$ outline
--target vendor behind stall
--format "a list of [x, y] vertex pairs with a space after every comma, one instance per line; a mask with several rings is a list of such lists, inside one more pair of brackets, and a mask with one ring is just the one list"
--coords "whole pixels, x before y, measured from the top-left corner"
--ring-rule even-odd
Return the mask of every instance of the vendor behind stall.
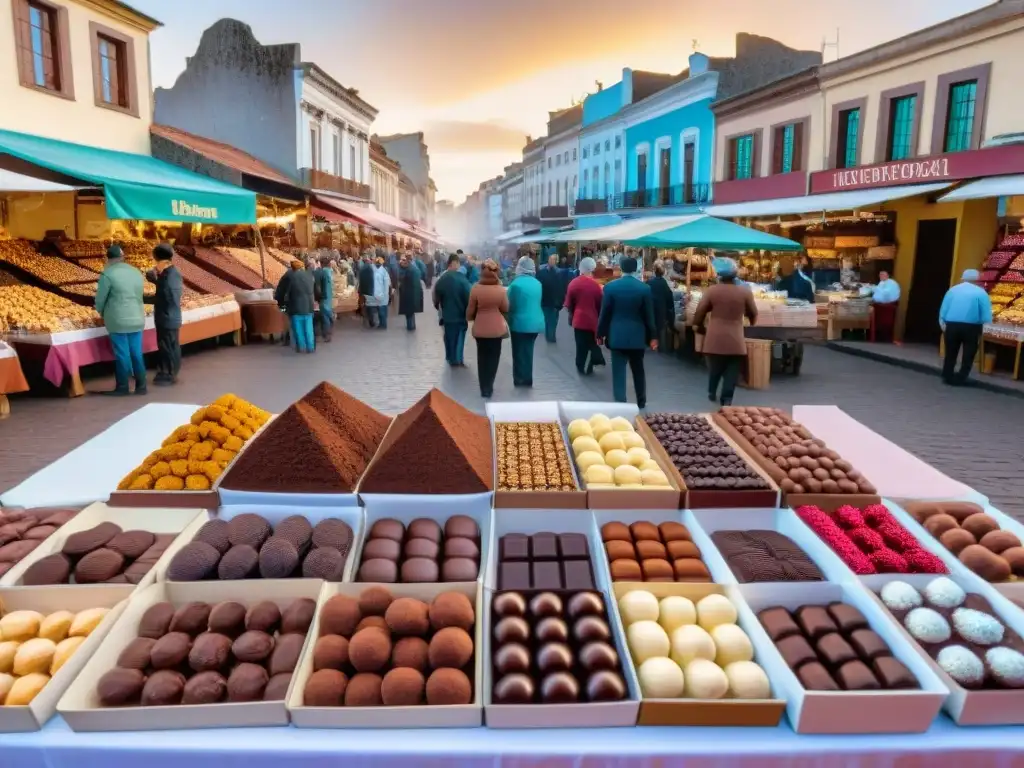
[[812, 279], [805, 271], [810, 268], [801, 260], [795, 266], [785, 260], [781, 266], [782, 277], [777, 282], [777, 289], [786, 291], [790, 299], [801, 299], [813, 303], [815, 299], [815, 287]]
[[893, 341], [895, 324], [900, 296], [900, 285], [892, 279], [887, 271], [881, 270], [878, 275], [879, 279], [877, 286], [866, 286], [860, 290], [861, 296], [870, 296], [872, 300], [875, 332], [875, 340]]

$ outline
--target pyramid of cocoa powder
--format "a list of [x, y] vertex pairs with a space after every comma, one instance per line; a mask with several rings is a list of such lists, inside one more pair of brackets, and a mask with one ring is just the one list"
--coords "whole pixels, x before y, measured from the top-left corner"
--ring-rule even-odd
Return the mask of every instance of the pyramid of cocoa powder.
[[469, 494], [493, 490], [493, 455], [490, 425], [486, 417], [473, 413], [435, 388], [409, 409], [397, 416], [373, 463], [367, 471], [359, 486], [360, 493]]

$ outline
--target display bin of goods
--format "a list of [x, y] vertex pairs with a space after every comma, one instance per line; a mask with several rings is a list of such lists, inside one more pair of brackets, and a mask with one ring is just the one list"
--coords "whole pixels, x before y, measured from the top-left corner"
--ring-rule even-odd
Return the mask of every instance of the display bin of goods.
[[1018, 725], [1024, 722], [1024, 616], [1020, 608], [998, 594], [983, 594], [983, 584], [973, 576], [936, 577], [923, 575], [897, 576], [886, 574], [863, 579], [878, 605], [894, 619], [898, 630], [950, 692], [943, 709], [959, 725]]
[[470, 508], [467, 514], [450, 514], [437, 508], [424, 510], [414, 505], [399, 505], [381, 504], [367, 509], [365, 519], [366, 533], [352, 559], [351, 580], [366, 583], [472, 583], [482, 579], [489, 555], [491, 542], [491, 514]]
[[613, 586], [618, 608], [613, 619], [625, 636], [628, 653], [627, 674], [635, 679], [641, 698], [638, 725], [777, 726], [787, 703], [773, 687], [751, 640], [751, 617], [741, 615], [723, 587], [712, 584], [659, 583], [633, 584], [621, 582]]
[[[4, 577], [37, 548], [42, 545], [64, 525], [81, 511], [77, 508], [42, 507], [38, 508], [5, 507], [0, 510], [0, 577]], [[0, 579], [0, 584], [6, 583]]]
[[706, 414], [655, 413], [638, 418], [637, 429], [661, 465], [667, 467], [670, 475], [684, 492], [684, 508], [776, 507], [780, 501], [779, 489], [765, 472], [746, 456], [734, 441], [717, 428]]
[[221, 247], [217, 249], [235, 259], [257, 275], [264, 275], [266, 282], [272, 285], [276, 285], [287, 271], [285, 267], [274, 259], [266, 256], [261, 259], [260, 253], [254, 249], [230, 247]]
[[351, 552], [362, 529], [362, 512], [358, 507], [317, 508], [242, 505], [220, 507], [216, 514], [204, 515], [202, 523], [187, 541], [183, 536], [174, 544], [158, 570], [158, 579], [181, 582], [212, 580], [292, 579], [301, 578], [335, 581], [350, 580], [353, 568]]
[[941, 575], [950, 572], [942, 558], [930, 548], [929, 537], [919, 538], [901, 523], [884, 504], [875, 504], [862, 509], [847, 505], [829, 513], [816, 506], [797, 507], [796, 514], [811, 531], [856, 575], [865, 576], [880, 573], [909, 574], [913, 573]]
[[243, 289], [258, 289], [263, 287], [262, 277], [253, 270], [232, 256], [212, 248], [187, 246], [175, 248], [193, 262], [198, 264], [205, 270]]
[[289, 699], [290, 716], [295, 726], [313, 728], [387, 728], [472, 727], [482, 725], [483, 679], [481, 589], [478, 584], [428, 584], [371, 585], [351, 584], [326, 584], [310, 633], [313, 638], [297, 669], [296, 682]]
[[50, 587], [31, 587], [0, 590], [0, 732], [25, 732], [39, 730], [56, 711], [58, 700], [86, 664], [125, 607], [134, 588], [128, 585], [98, 584], [73, 590]]
[[928, 730], [950, 692], [867, 589], [856, 583], [805, 582], [790, 584], [745, 584], [730, 588], [741, 598], [734, 601], [758, 657], [777, 694], [786, 700], [786, 713], [795, 732], [802, 734], [849, 734], [922, 733]]
[[953, 573], [973, 574], [994, 585], [1024, 585], [1024, 547], [1022, 541], [1024, 526], [993, 508], [966, 502], [917, 501], [904, 503], [902, 507], [891, 505], [891, 513], [921, 540], [931, 542], [933, 551], [940, 557]]
[[878, 503], [880, 499], [874, 485], [848, 462], [785, 412], [772, 408], [726, 406], [712, 416], [714, 423], [721, 429], [778, 484], [783, 494], [783, 503], [789, 506], [814, 505], [831, 510], [843, 505], [865, 506]]
[[559, 418], [558, 404], [554, 401], [531, 403], [487, 403], [486, 412], [491, 421], [495, 454], [495, 489], [494, 506], [501, 508], [534, 508], [587, 509], [587, 494], [581, 490], [569, 452], [564, 431]]
[[178, 542], [190, 540], [203, 523], [205, 515], [190, 509], [170, 508], [166, 509], [110, 507], [98, 502], [85, 509], [60, 528], [9, 571], [0, 583], [9, 586], [44, 586], [69, 585], [72, 591], [96, 584], [128, 584], [142, 589], [155, 582]]
[[189, 423], [179, 427], [122, 480], [108, 502], [113, 506], [154, 506], [211, 509], [218, 506], [218, 493], [213, 487], [242, 451], [243, 446], [262, 430], [271, 419], [271, 414], [232, 394], [224, 394], [212, 403], [194, 412]]
[[0, 287], [0, 327], [11, 333], [10, 340], [16, 341], [18, 332], [51, 334], [102, 326], [102, 319], [95, 309], [79, 305], [74, 302], [33, 286], [15, 285]]
[[457, 513], [485, 512], [491, 509], [494, 484], [494, 457], [490, 420], [469, 410], [434, 387], [413, 406], [396, 417], [361, 479], [357, 490], [361, 501], [369, 509], [382, 504], [391, 508], [395, 505], [416, 504], [425, 514], [436, 509], [452, 514]]
[[38, 253], [26, 241], [18, 240], [0, 241], [0, 262], [6, 263], [30, 275], [43, 283], [54, 286], [96, 281], [96, 274], [60, 257]]
[[876, 235], [839, 235], [835, 237], [834, 246], [837, 249], [867, 249], [878, 246], [880, 242], [880, 238]]
[[637, 430], [638, 408], [632, 404], [573, 402], [563, 402], [559, 404], [561, 420], [566, 427], [579, 477], [587, 493], [588, 507], [592, 509], [680, 509], [683, 491], [668, 471], [649, 450], [647, 441]]
[[702, 540], [690, 512], [648, 510], [631, 512], [616, 510], [594, 512], [594, 522], [605, 557], [595, 556], [594, 567], [601, 572], [600, 579], [612, 582], [632, 582], [665, 581], [707, 583], [712, 581], [712, 575], [704, 559], [704, 549], [711, 546], [705, 535]]
[[158, 583], [135, 595], [96, 653], [58, 703], [58, 710], [73, 731], [130, 731], [288, 725], [289, 719], [286, 704], [298, 662], [303, 656], [323, 583], [317, 579], [200, 583]]
[[252, 440], [231, 467], [220, 478], [215, 488], [223, 505], [258, 504], [321, 506], [358, 506], [356, 487], [374, 455], [382, 443], [393, 420], [326, 381], [319, 384], [279, 414]]

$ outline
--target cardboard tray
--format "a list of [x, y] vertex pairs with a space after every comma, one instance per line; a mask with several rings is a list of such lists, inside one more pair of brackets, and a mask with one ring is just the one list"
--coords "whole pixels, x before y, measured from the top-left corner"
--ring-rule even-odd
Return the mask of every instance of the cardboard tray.
[[[782, 505], [794, 508], [810, 505], [817, 506], [827, 512], [831, 512], [846, 504], [862, 509], [867, 506], [881, 502], [880, 495], [860, 494], [788, 494], [780, 490]], [[784, 477], [782, 471], [775, 463], [759, 453], [749, 441], [741, 434], [718, 412], [710, 415], [712, 423], [736, 445], [740, 448], [745, 456], [751, 460], [779, 486]]]
[[[930, 574], [901, 575], [897, 574], [881, 574], [861, 577], [861, 582], [868, 590], [880, 609], [886, 614], [896, 630], [917, 653], [950, 692], [942, 709], [959, 725], [1024, 725], [1024, 689], [1008, 690], [969, 690], [962, 687], [947, 674], [892, 615], [878, 596], [881, 587], [892, 581], [905, 581], [920, 590], [937, 577]], [[1020, 635], [1024, 637], [1024, 612], [999, 594], [985, 588], [986, 582], [969, 572], [966, 576], [958, 573], [948, 576], [968, 593], [979, 594], [989, 600], [1001, 621]]]
[[[675, 699], [641, 698], [637, 724], [661, 726], [710, 726], [773, 727], [779, 724], [786, 706], [785, 700], [779, 695], [774, 682], [769, 678], [774, 696], [770, 699], [745, 700], [729, 699], [712, 700], [679, 698]], [[645, 590], [660, 598], [676, 595], [686, 597], [695, 603], [711, 594], [723, 594], [735, 603], [737, 598], [720, 585], [712, 584], [665, 582], [616, 582], [613, 586], [613, 595], [616, 601], [628, 592], [635, 590]], [[635, 665], [628, 651], [622, 658], [636, 690], [640, 689]], [[625, 629], [617, 605], [613, 611], [616, 632], [625, 637]], [[740, 615], [736, 623], [750, 636], [749, 616]], [[760, 654], [756, 652], [754, 661], [762, 665]]]
[[[103, 522], [114, 522], [124, 530], [145, 530], [158, 534], [176, 534], [175, 538], [157, 562], [137, 585], [130, 585], [133, 590], [146, 588], [157, 580], [157, 574], [164, 570], [175, 552], [193, 537], [206, 519], [204, 513], [192, 509], [178, 508], [162, 509], [111, 507], [102, 502], [96, 502], [85, 509], [52, 534], [39, 546], [12, 568], [0, 581], [1, 586], [21, 586], [21, 578], [29, 566], [46, 556], [61, 552], [69, 535], [90, 529]], [[97, 585], [71, 585], [57, 585], [62, 589], [78, 590], [90, 588]]]
[[[248, 606], [264, 600], [272, 600], [283, 607], [296, 598], [304, 597], [318, 600], [324, 584], [320, 580], [292, 579], [287, 580], [232, 581], [185, 583], [161, 582], [136, 594], [111, 629], [104, 642], [58, 703], [57, 709], [72, 730], [81, 732], [100, 731], [140, 731], [230, 727], [285, 726], [289, 721], [286, 703], [298, 677], [294, 674], [288, 695], [280, 701], [144, 707], [140, 706], [105, 708], [98, 703], [96, 688], [99, 679], [114, 666], [121, 651], [136, 637], [139, 623], [146, 610], [157, 602], [167, 601], [179, 606], [191, 601], [202, 601], [212, 604], [232, 599]], [[311, 648], [310, 633], [303, 648], [302, 659]]]
[[[156, 568], [156, 580], [161, 582], [169, 581], [167, 573], [170, 564], [177, 552], [191, 542], [203, 524], [212, 519], [218, 518], [229, 520], [242, 513], [255, 513], [264, 517], [274, 526], [290, 515], [303, 515], [314, 525], [323, 519], [338, 518], [347, 523], [353, 530], [353, 542], [343, 571], [343, 580], [350, 581], [354, 573], [352, 556], [362, 535], [364, 515], [361, 508], [348, 506], [331, 507], [279, 506], [266, 506], [244, 504], [236, 506], [222, 506], [215, 512], [199, 513], [200, 522], [190, 528], [190, 534], [187, 538], [181, 535], [168, 549]], [[264, 581], [261, 577], [251, 581]], [[181, 583], [197, 583], [195, 582], [177, 582]]]
[[[670, 470], [671, 463], [667, 466], [652, 449], [646, 436], [645, 442], [648, 451], [664, 472], [670, 483], [670, 488], [645, 490], [623, 489], [587, 489], [585, 481], [580, 476], [580, 484], [587, 492], [587, 505], [589, 509], [679, 509], [682, 501], [682, 491]], [[624, 417], [636, 426], [640, 411], [635, 404], [617, 403], [559, 402], [559, 411], [564, 429], [572, 420], [580, 418], [587, 419], [596, 414], [603, 413], [611, 418]], [[572, 451], [569, 443], [570, 457], [575, 468], [576, 464]]]
[[[491, 421], [492, 443], [494, 447], [494, 507], [499, 508], [587, 509], [587, 493], [582, 490], [575, 463], [564, 426], [560, 421], [557, 401], [543, 402], [514, 403], [506, 402], [486, 404], [485, 411]], [[558, 426], [562, 439], [562, 447], [568, 458], [577, 491], [549, 491], [499, 490], [497, 475], [497, 426], [498, 422], [519, 422], [554, 423]]]
[[667, 452], [643, 417], [637, 419], [637, 429], [650, 447], [650, 451], [659, 463], [668, 470], [682, 491], [682, 507], [688, 509], [712, 508], [716, 509], [745, 508], [767, 508], [780, 506], [781, 494], [777, 485], [767, 473], [740, 448], [730, 436], [723, 432], [707, 414], [702, 414], [715, 431], [740, 457], [753, 470], [767, 483], [768, 488], [761, 490], [748, 489], [732, 490], [692, 489], [687, 487], [681, 474]]
[[[359, 582], [358, 575], [367, 538], [375, 522], [382, 519], [390, 518], [398, 520], [407, 526], [411, 521], [420, 518], [434, 519], [443, 529], [447, 520], [457, 514], [463, 514], [473, 518], [477, 522], [480, 532], [480, 561], [477, 579], [469, 584], [482, 582], [490, 556], [492, 516], [489, 510], [485, 513], [476, 507], [468, 507], [464, 510], [453, 509], [449, 511], [434, 505], [426, 507], [404, 501], [381, 503], [365, 511], [360, 530], [346, 566], [346, 581], [356, 582], [365, 586], [366, 582]], [[400, 583], [390, 586], [401, 587]]]
[[109, 612], [71, 657], [29, 705], [0, 707], [0, 733], [39, 731], [56, 711], [58, 701], [95, 652], [128, 604], [128, 600], [135, 589], [134, 585], [112, 585], [90, 585], [71, 590], [60, 587], [22, 587], [10, 589], [0, 589], [0, 601], [4, 612], [19, 610], [34, 610], [45, 615], [60, 610], [76, 612], [91, 608], [110, 608]]
[[[750, 584], [728, 587], [727, 594], [742, 597], [734, 600], [743, 626], [747, 629], [757, 657], [768, 675], [777, 694], [787, 701], [787, 715], [796, 733], [836, 734], [923, 733], [929, 729], [948, 694], [948, 689], [901, 633], [889, 614], [860, 583], [805, 582], [785, 584]], [[807, 691], [785, 662], [757, 618], [757, 612], [772, 607], [781, 606], [792, 610], [804, 605], [825, 605], [834, 601], [841, 601], [857, 607], [867, 619], [869, 626], [887, 642], [893, 655], [910, 669], [921, 685], [921, 690], [891, 691]]]
[[299, 728], [384, 728], [479, 727], [483, 720], [483, 651], [482, 589], [477, 583], [443, 584], [405, 584], [385, 585], [395, 597], [414, 597], [427, 601], [444, 592], [453, 591], [465, 594], [474, 604], [476, 615], [474, 634], [473, 702], [467, 705], [440, 706], [352, 707], [307, 707], [303, 703], [305, 685], [313, 671], [313, 650], [319, 634], [319, 614], [324, 602], [338, 593], [356, 597], [371, 585], [348, 583], [329, 583], [324, 585], [308, 641], [295, 672], [287, 700], [292, 722]]

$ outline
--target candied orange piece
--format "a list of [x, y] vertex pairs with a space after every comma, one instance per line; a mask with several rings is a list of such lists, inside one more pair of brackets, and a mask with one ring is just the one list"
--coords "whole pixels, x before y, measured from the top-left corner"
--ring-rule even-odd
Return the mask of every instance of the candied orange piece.
[[129, 488], [129, 490], [148, 490], [153, 488], [154, 480], [152, 476], [148, 474], [141, 474], [134, 479]]
[[149, 469], [161, 460], [159, 453], [159, 449], [148, 455], [141, 464], [139, 468], [141, 471], [145, 471]]
[[217, 463], [213, 461], [205, 461], [203, 464], [203, 474], [208, 478], [211, 483], [217, 480], [217, 478], [223, 473], [223, 468]]
[[199, 443], [191, 447], [188, 456], [189, 460], [206, 461], [212, 456], [212, 450], [210, 446], [204, 442], [205, 443]]
[[213, 404], [215, 405], [208, 406], [206, 410], [206, 420], [217, 422], [221, 422], [221, 421], [225, 415], [225, 409], [219, 405]]
[[172, 475], [168, 475], [158, 479], [153, 487], [157, 490], [179, 491], [184, 489], [185, 485], [185, 481], [181, 478]]
[[162, 461], [157, 463], [150, 468], [149, 472], [154, 478], [158, 480], [171, 474], [171, 469], [169, 463], [164, 461]]
[[195, 475], [189, 475], [185, 481], [185, 488], [192, 491], [207, 490], [211, 487], [211, 482], [206, 476], [199, 474]]
[[218, 446], [222, 445], [231, 435], [231, 431], [221, 426], [217, 426], [210, 430], [210, 438], [218, 444]]
[[209, 435], [212, 429], [218, 426], [215, 422], [211, 421], [203, 421], [199, 426], [199, 435], [202, 439], [206, 439]]
[[186, 458], [190, 447], [188, 443], [178, 442], [159, 450], [160, 459], [167, 461]]
[[227, 393], [222, 395], [214, 401], [214, 405], [220, 406], [223, 408], [231, 408], [239, 398], [235, 395], [231, 393]]
[[241, 438], [231, 434], [222, 444], [223, 449], [237, 452], [242, 448], [243, 442]]
[[184, 459], [178, 459], [170, 462], [171, 471], [173, 475], [180, 478], [185, 478], [189, 473], [189, 462]]
[[243, 423], [237, 418], [231, 415], [226, 415], [220, 420], [220, 424], [225, 428], [232, 431]]
[[199, 425], [205, 420], [206, 408], [202, 407], [195, 411], [192, 415], [190, 419], [191, 424], [195, 425]]
[[232, 434], [237, 437], [241, 438], [243, 440], [247, 440], [252, 437], [253, 431], [244, 426], [240, 426], [234, 430]]
[[234, 451], [217, 448], [212, 453], [211, 459], [223, 465], [232, 460], [237, 453]]
[[129, 490], [137, 475], [138, 474], [134, 471], [120, 481], [117, 487], [118, 490]]

